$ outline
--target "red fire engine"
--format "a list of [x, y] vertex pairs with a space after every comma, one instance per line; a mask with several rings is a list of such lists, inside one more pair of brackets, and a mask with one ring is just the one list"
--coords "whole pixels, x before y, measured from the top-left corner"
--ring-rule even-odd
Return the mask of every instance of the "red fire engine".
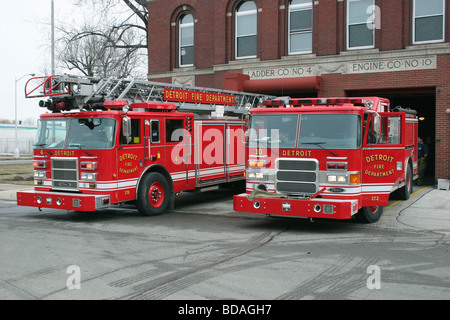
[[37, 77], [30, 80], [25, 87], [25, 93], [27, 98], [48, 97], [48, 101], [40, 101], [39, 105], [53, 112], [42, 115], [39, 123], [34, 152], [34, 191], [17, 192], [17, 204], [26, 206], [82, 211], [92, 211], [118, 204], [135, 202], [140, 213], [148, 215], [160, 214], [173, 206], [174, 196], [182, 191], [202, 191], [216, 189], [221, 184], [243, 181], [245, 172], [245, 139], [243, 135], [246, 115], [250, 108], [256, 107], [265, 97], [261, 95], [124, 79], [104, 79], [64, 76]]
[[417, 146], [418, 122], [415, 115], [415, 111], [398, 107], [391, 111], [389, 100], [375, 97], [352, 98], [276, 99], [263, 102], [264, 107], [250, 110], [251, 119], [248, 137], [246, 193], [234, 196], [234, 210], [238, 212], [257, 213], [293, 217], [349, 219], [355, 215], [365, 222], [377, 222], [389, 200], [390, 194], [395, 192], [400, 199], [408, 199], [412, 191], [413, 179], [417, 179]]

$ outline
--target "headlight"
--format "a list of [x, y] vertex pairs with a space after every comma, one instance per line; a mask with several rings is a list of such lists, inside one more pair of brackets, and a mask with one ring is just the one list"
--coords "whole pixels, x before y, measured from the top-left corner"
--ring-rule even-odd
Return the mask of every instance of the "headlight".
[[90, 173], [85, 172], [81, 173], [81, 180], [92, 181], [96, 181], [97, 179], [97, 173]]
[[46, 171], [34, 171], [34, 178], [37, 179], [45, 179], [46, 177]]
[[267, 179], [267, 175], [263, 172], [247, 172], [247, 178], [252, 179], [268, 180]]
[[347, 183], [347, 177], [344, 175], [328, 175], [328, 182]]

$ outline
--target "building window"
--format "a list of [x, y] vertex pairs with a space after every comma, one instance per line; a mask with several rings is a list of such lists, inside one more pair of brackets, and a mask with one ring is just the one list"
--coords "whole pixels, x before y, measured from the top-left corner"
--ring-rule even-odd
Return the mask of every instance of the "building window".
[[361, 49], [374, 48], [375, 36], [374, 30], [375, 30], [374, 26], [375, 10], [374, 0], [347, 0], [347, 49]]
[[191, 66], [195, 65], [194, 64], [194, 20], [192, 14], [185, 14], [180, 18], [179, 23], [179, 67]]
[[414, 3], [413, 36], [415, 44], [420, 43], [440, 42], [444, 40], [444, 25], [445, 0], [415, 0]]
[[289, 27], [288, 36], [289, 54], [312, 53], [312, 37], [313, 15], [313, 5], [312, 0], [291, 0], [289, 7], [289, 17], [288, 23]]
[[257, 55], [257, 7], [253, 1], [246, 1], [239, 5], [236, 11], [236, 37], [235, 46], [236, 50], [235, 54], [237, 59], [244, 58], [255, 58]]

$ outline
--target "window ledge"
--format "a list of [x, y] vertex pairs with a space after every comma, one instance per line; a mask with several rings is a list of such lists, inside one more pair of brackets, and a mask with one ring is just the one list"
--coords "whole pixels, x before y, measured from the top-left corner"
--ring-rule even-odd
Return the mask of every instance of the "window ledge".
[[368, 54], [379, 53], [379, 49], [377, 48], [371, 48], [369, 49], [348, 49], [345, 51], [340, 52], [340, 55], [344, 56], [346, 55], [350, 55], [359, 54], [357, 55], [364, 54]]

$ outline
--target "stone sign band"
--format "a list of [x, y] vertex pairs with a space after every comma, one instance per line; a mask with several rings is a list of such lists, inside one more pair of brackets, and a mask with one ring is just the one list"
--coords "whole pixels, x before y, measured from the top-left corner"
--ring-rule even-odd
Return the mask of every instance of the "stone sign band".
[[437, 55], [427, 56], [407, 58], [376, 59], [370, 60], [364, 60], [337, 62], [318, 63], [316, 64], [294, 65], [279, 67], [253, 68], [245, 69], [244, 73], [250, 76], [251, 80], [260, 79], [272, 79], [277, 78], [300, 77], [319, 76], [323, 74], [330, 74], [334, 73], [347, 74], [353, 74], [370, 73], [385, 72], [406, 71], [432, 69], [437, 68]]

